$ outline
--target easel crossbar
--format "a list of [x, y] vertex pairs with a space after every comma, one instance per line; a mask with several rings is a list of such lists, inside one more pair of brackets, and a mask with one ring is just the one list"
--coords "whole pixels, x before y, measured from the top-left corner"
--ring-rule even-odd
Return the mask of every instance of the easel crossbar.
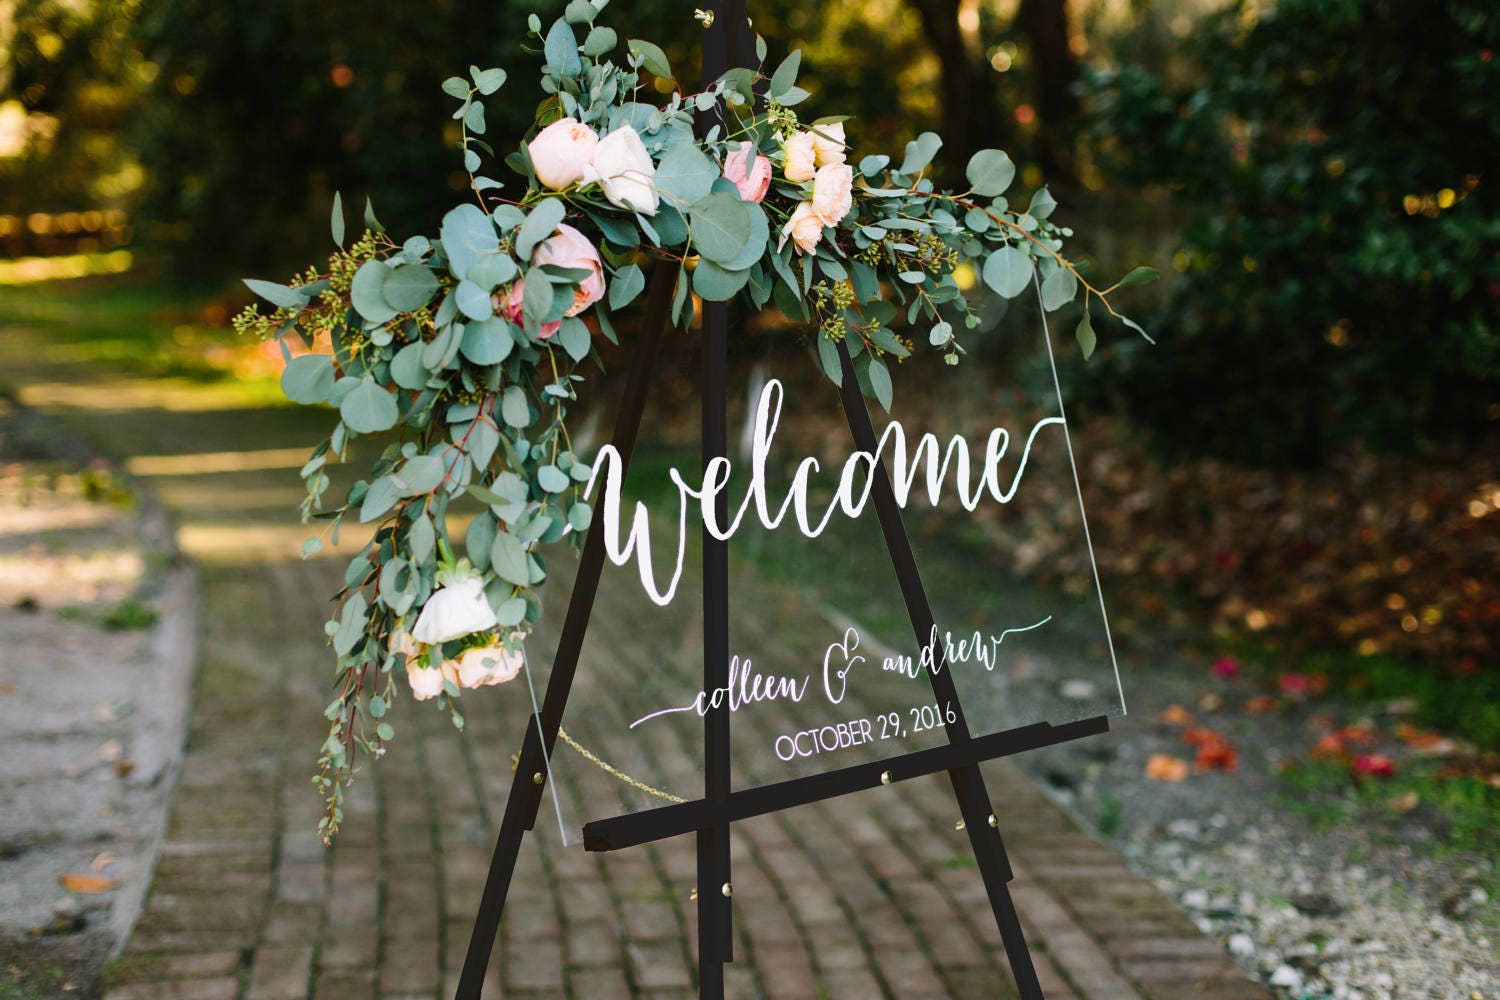
[[972, 739], [964, 744], [947, 744], [902, 755], [732, 792], [722, 807], [701, 799], [586, 823], [583, 830], [585, 850], [596, 852], [615, 851], [769, 813], [813, 803], [907, 779], [932, 774], [1108, 732], [1108, 718], [1102, 715], [1060, 725], [1039, 723]]

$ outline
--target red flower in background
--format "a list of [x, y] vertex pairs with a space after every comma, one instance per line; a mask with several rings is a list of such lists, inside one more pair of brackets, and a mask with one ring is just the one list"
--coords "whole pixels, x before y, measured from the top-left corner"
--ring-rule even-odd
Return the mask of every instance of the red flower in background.
[[1388, 778], [1394, 775], [1395, 771], [1394, 762], [1384, 754], [1377, 753], [1357, 756], [1350, 766], [1356, 775], [1384, 778]]
[[1239, 676], [1241, 668], [1237, 660], [1232, 657], [1225, 656], [1218, 659], [1213, 665], [1213, 671], [1216, 676], [1226, 679], [1231, 679]]

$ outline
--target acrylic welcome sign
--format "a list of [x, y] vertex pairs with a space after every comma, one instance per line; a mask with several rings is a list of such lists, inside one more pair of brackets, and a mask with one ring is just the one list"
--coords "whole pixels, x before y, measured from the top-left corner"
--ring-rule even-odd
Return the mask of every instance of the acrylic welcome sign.
[[[660, 806], [639, 784], [684, 797], [696, 795], [703, 715], [721, 707], [732, 716], [734, 788], [748, 788], [898, 756], [949, 742], [948, 727], [960, 713], [973, 737], [1123, 713], [1124, 705], [1084, 520], [1067, 429], [1045, 336], [1033, 325], [1032, 350], [1010, 350], [1002, 367], [1034, 388], [1025, 393], [974, 364], [903, 372], [906, 394], [874, 420], [875, 454], [856, 447], [836, 388], [801, 354], [766, 336], [735, 339], [730, 362], [730, 455], [703, 469], [695, 449], [696, 405], [650, 404], [630, 471], [610, 446], [599, 449], [589, 494], [603, 529], [608, 560], [579, 670], [607, 684], [608, 697], [567, 719], [568, 735], [638, 781], [624, 795], [633, 808]], [[730, 540], [729, 683], [706, 691], [702, 681], [701, 548], [704, 532]], [[872, 472], [877, 459], [889, 477], [935, 624], [918, 636], [873, 503]], [[1030, 575], [1040, 550], [1071, 568], [1085, 588], [1040, 587]], [[681, 356], [664, 358], [662, 384], [697, 366], [690, 345], [677, 343]], [[953, 696], [935, 697], [931, 671], [948, 672]], [[570, 751], [557, 750], [553, 768], [590, 767]], [[988, 335], [1017, 342], [1024, 336], [1007, 328]], [[565, 816], [568, 829], [596, 816]], [[724, 498], [725, 517], [715, 517], [715, 496]]]

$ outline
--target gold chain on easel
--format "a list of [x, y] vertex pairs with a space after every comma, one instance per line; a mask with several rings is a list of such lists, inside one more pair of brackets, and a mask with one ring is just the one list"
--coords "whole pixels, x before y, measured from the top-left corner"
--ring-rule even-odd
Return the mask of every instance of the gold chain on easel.
[[649, 785], [619, 770], [580, 744], [559, 726], [558, 734], [566, 743], [585, 758], [613, 777], [643, 792], [672, 803], [683, 803], [687, 800]]

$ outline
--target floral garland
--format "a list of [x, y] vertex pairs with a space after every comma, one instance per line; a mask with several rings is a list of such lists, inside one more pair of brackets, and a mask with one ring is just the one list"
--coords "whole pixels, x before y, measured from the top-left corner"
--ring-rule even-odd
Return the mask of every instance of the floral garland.
[[[795, 322], [816, 325], [818, 355], [829, 378], [841, 382], [837, 342], [846, 343], [862, 390], [891, 407], [890, 362], [909, 356], [915, 344], [892, 326], [925, 327], [929, 346], [955, 365], [964, 353], [959, 332], [978, 326], [954, 273], [969, 266], [996, 295], [1017, 297], [1037, 278], [1048, 311], [1084, 297], [1077, 335], [1086, 357], [1094, 349], [1091, 303], [1145, 335], [1108, 300], [1115, 288], [1149, 281], [1156, 272], [1139, 267], [1109, 289], [1094, 288], [1060, 252], [1070, 231], [1049, 221], [1056, 203], [1044, 187], [1022, 210], [1005, 199], [1015, 171], [1004, 151], [982, 150], [967, 163], [967, 192], [939, 192], [925, 174], [942, 141], [929, 131], [908, 144], [899, 166], [886, 154], [851, 161], [842, 118], [800, 119], [796, 110], [810, 95], [795, 84], [801, 55], [795, 51], [767, 76], [762, 67], [733, 69], [701, 93], [674, 93], [662, 107], [641, 101], [644, 81], [674, 76], [659, 46], [633, 39], [617, 63], [617, 32], [595, 21], [607, 0], [574, 0], [544, 35], [534, 14], [528, 29], [543, 45], [542, 100], [530, 139], [504, 161], [525, 183], [516, 196], [485, 173], [485, 103], [505, 84], [504, 70], [476, 68], [441, 85], [453, 99], [473, 199], [447, 213], [436, 236], [392, 241], [367, 206], [363, 236], [345, 247], [343, 208], [335, 196], [332, 229], [339, 248], [324, 272], [313, 269], [289, 283], [246, 282], [273, 310], [246, 309], [236, 329], [280, 339], [286, 360], [282, 388], [296, 403], [336, 406], [339, 419], [303, 468], [303, 516], [326, 518], [332, 538], [349, 514], [376, 529], [347, 567], [335, 615], [326, 625], [339, 670], [315, 782], [328, 804], [319, 830], [327, 841], [341, 824], [343, 788], [354, 774], [356, 749], [379, 756], [395, 733], [386, 716], [402, 673], [415, 700], [435, 699], [463, 726], [458, 704], [464, 690], [511, 681], [524, 666], [523, 638], [542, 614], [537, 589], [547, 577], [542, 545], [581, 539], [593, 516], [583, 494], [592, 469], [572, 448], [565, 419], [598, 335], [616, 341], [610, 316], [635, 300], [645, 287], [644, 263], [679, 268], [670, 316], [681, 325], [691, 318], [690, 293], [714, 302], [740, 297], [758, 310], [773, 304]], [[346, 459], [351, 440], [362, 435], [391, 439], [369, 473], [330, 511], [322, 512], [330, 461]], [[461, 541], [448, 536], [450, 505], [466, 496], [479, 508]], [[720, 121], [701, 139], [693, 135], [693, 115], [707, 111]], [[284, 339], [295, 331], [309, 350], [293, 358]], [[324, 544], [314, 536], [302, 548], [310, 556]]]

